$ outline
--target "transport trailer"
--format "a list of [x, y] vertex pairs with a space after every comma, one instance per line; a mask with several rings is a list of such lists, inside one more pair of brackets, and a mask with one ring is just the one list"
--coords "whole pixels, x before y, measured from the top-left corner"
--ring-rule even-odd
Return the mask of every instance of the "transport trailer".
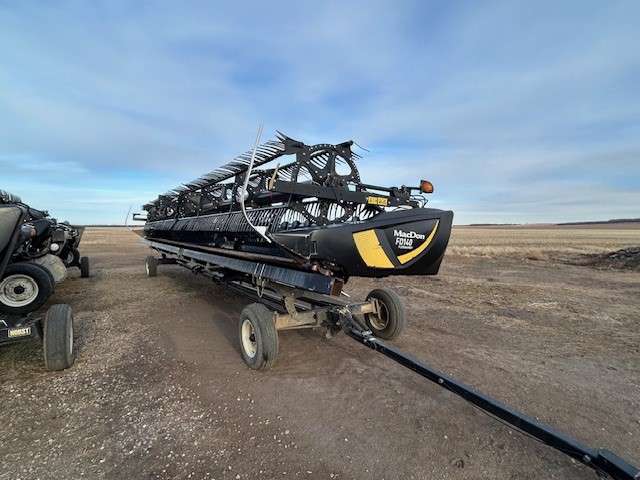
[[272, 314], [260, 303], [246, 308], [239, 329], [243, 357], [252, 368], [263, 369], [274, 364], [277, 353], [277, 330], [296, 328], [321, 328], [329, 337], [347, 325], [357, 326], [381, 338], [394, 339], [405, 325], [404, 307], [396, 294], [387, 289], [374, 289], [361, 304], [350, 302], [341, 290], [352, 276], [379, 278], [394, 275], [434, 275], [438, 272], [450, 237], [453, 215], [451, 211], [427, 208], [425, 195], [433, 192], [433, 185], [424, 179], [415, 187], [386, 187], [363, 183], [355, 161], [359, 156], [352, 151], [353, 142], [308, 145], [279, 133], [276, 139], [260, 145], [261, 128], [253, 149], [211, 172], [161, 195], [142, 207], [147, 213], [144, 218], [134, 214], [133, 219], [145, 221], [142, 242], [162, 253], [160, 260], [152, 256], [147, 259], [147, 273], [155, 274], [158, 262], [174, 262], [245, 293], [252, 292], [263, 302], [268, 300], [281, 311]]
[[[263, 301], [279, 304], [280, 312], [272, 314], [260, 303], [246, 308], [240, 323], [239, 332], [244, 358], [252, 368], [263, 369], [273, 365], [277, 352], [277, 331], [292, 328], [321, 328], [330, 336], [348, 325], [357, 326], [382, 338], [394, 339], [405, 325], [404, 307], [396, 294], [387, 289], [374, 289], [362, 303], [349, 302], [341, 290], [351, 276], [384, 277], [392, 275], [434, 275], [438, 272], [450, 237], [453, 215], [451, 211], [427, 208], [425, 195], [433, 192], [433, 184], [423, 179], [417, 187], [385, 187], [363, 183], [354, 160], [360, 157], [351, 150], [354, 142], [308, 145], [279, 133], [276, 139], [260, 145], [261, 127], [253, 149], [211, 172], [165, 193], [142, 207], [148, 214], [143, 218], [134, 213], [134, 220], [145, 220], [142, 242], [162, 253], [161, 263], [173, 261], [244, 293], [252, 291]], [[154, 275], [159, 260], [152, 256], [147, 259], [147, 273]]]
[[278, 331], [305, 328], [319, 329], [328, 338], [348, 327], [354, 327], [366, 332], [375, 332], [378, 337], [392, 340], [400, 334], [406, 322], [405, 307], [396, 293], [385, 288], [372, 290], [363, 302], [353, 302], [342, 292], [343, 282], [339, 279], [317, 273], [237, 258], [227, 257], [199, 250], [144, 239], [140, 241], [158, 251], [162, 257], [148, 256], [146, 260], [147, 276], [156, 276], [159, 264], [175, 263], [257, 301], [243, 309], [238, 326], [238, 336], [242, 357], [249, 367], [258, 370], [268, 369], [275, 363], [279, 349]]
[[[423, 195], [433, 192], [432, 183], [422, 180], [419, 187], [380, 187], [363, 183], [355, 164], [350, 142], [309, 146], [280, 134], [277, 140], [259, 146], [261, 127], [253, 150], [214, 171], [164, 194], [142, 207], [148, 212], [144, 218], [134, 214], [133, 219], [145, 221], [141, 242], [160, 254], [146, 258], [147, 276], [154, 277], [160, 264], [177, 264], [255, 300], [243, 309], [238, 324], [238, 337], [241, 354], [246, 364], [255, 370], [266, 370], [274, 365], [278, 352], [278, 331], [311, 327], [330, 337], [342, 331], [357, 341], [459, 395], [486, 412], [594, 469], [599, 475], [621, 480], [640, 479], [640, 471], [608, 450], [591, 448], [388, 345], [384, 340], [394, 340], [406, 324], [406, 310], [399, 296], [388, 288], [373, 289], [362, 302], [353, 300], [342, 291], [350, 276], [383, 277], [394, 275], [435, 275], [438, 271], [450, 236], [453, 212], [428, 208]], [[295, 155], [294, 162], [268, 169], [253, 170], [285, 155]]]
[[327, 338], [344, 331], [349, 337], [400, 364], [468, 401], [485, 412], [593, 469], [600, 477], [618, 480], [640, 480], [640, 470], [608, 449], [592, 448], [565, 434], [434, 368], [385, 342], [397, 338], [406, 322], [406, 311], [402, 300], [393, 290], [382, 288], [372, 290], [363, 302], [355, 302], [342, 292], [343, 283], [325, 275], [247, 260], [222, 256], [197, 249], [181, 247], [161, 242], [142, 239], [142, 243], [157, 251], [161, 257], [148, 256], [145, 264], [148, 277], [157, 276], [158, 264], [177, 264], [254, 300], [242, 310], [238, 324], [238, 337], [241, 354], [246, 364], [255, 370], [266, 370], [274, 365], [278, 352], [278, 331], [311, 327], [320, 330]]

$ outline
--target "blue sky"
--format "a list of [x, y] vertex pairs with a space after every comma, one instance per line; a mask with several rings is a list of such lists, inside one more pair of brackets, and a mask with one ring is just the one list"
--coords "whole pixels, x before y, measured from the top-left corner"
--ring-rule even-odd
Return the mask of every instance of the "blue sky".
[[424, 177], [436, 185], [429, 206], [454, 210], [457, 224], [558, 222], [640, 217], [640, 1], [354, 1], [184, 1], [37, 2], [0, 0], [0, 188], [21, 196], [28, 204], [74, 223], [123, 223], [130, 205], [135, 209], [167, 190], [213, 169], [252, 147], [259, 123], [265, 123], [264, 141], [275, 136], [276, 129], [306, 143], [336, 143], [351, 139], [366, 148], [358, 165], [364, 182], [385, 185], [415, 185]]

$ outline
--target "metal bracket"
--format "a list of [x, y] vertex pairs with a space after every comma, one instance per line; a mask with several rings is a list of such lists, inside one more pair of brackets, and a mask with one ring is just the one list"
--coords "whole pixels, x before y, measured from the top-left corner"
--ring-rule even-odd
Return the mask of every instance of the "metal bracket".
[[[335, 297], [330, 297], [312, 292], [303, 291], [290, 287], [270, 283], [266, 286], [280, 296], [287, 313], [275, 315], [276, 329], [281, 330], [314, 327], [326, 327], [331, 331], [336, 331], [347, 328], [355, 328], [367, 335], [371, 333], [363, 322], [357, 318], [365, 315], [377, 313], [376, 304], [371, 301], [359, 303], [350, 303]], [[302, 303], [307, 303], [312, 306], [308, 307]]]
[[295, 305], [295, 297], [292, 295], [283, 295], [282, 300], [287, 312], [290, 316], [294, 318], [298, 318], [299, 317], [299, 313], [296, 308]]

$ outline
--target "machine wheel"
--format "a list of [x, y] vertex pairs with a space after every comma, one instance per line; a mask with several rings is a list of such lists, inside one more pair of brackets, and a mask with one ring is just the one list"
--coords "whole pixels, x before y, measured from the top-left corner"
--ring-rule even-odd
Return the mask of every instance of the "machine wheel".
[[66, 267], [77, 266], [80, 259], [80, 252], [75, 247], [67, 249], [65, 257], [61, 258]]
[[376, 299], [380, 309], [380, 315], [372, 314], [365, 315], [365, 320], [367, 325], [375, 336], [388, 340], [393, 340], [398, 336], [404, 327], [406, 322], [406, 310], [404, 304], [399, 296], [392, 290], [385, 288], [372, 290], [367, 296], [367, 300]]
[[66, 369], [74, 363], [75, 359], [73, 314], [71, 307], [65, 304], [57, 304], [50, 307], [45, 317], [43, 325], [43, 346], [45, 366], [47, 370], [53, 371]]
[[45, 303], [53, 293], [54, 283], [50, 274], [47, 270], [40, 266], [35, 264], [23, 262], [8, 265], [5, 270], [4, 275], [0, 282], [0, 312], [10, 314], [22, 314], [34, 311]]
[[257, 370], [263, 370], [271, 368], [275, 363], [278, 352], [278, 336], [272, 314], [265, 305], [258, 303], [253, 303], [244, 308], [241, 314], [239, 322], [239, 334], [240, 346], [243, 358], [246, 364], [251, 368]]
[[90, 266], [89, 257], [84, 256], [80, 258], [80, 266], [81, 278], [88, 278], [90, 275]]
[[158, 262], [156, 258], [151, 255], [146, 257], [146, 261], [145, 264], [147, 276], [151, 277], [155, 277], [157, 274], [157, 268]]

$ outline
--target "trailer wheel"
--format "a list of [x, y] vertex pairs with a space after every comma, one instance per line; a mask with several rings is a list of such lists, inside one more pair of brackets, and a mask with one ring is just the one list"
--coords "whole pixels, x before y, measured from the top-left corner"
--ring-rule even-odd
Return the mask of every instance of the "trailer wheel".
[[80, 266], [81, 278], [88, 278], [90, 275], [90, 267], [89, 258], [85, 256], [80, 258]]
[[241, 350], [244, 361], [251, 368], [257, 370], [263, 370], [271, 368], [275, 363], [278, 352], [278, 336], [272, 314], [265, 305], [258, 303], [253, 303], [244, 308], [241, 314], [239, 324], [239, 337]]
[[367, 300], [376, 299], [380, 310], [379, 315], [375, 314], [369, 314], [365, 315], [365, 320], [367, 325], [377, 337], [388, 340], [393, 340], [400, 334], [406, 323], [406, 311], [405, 306], [400, 297], [392, 290], [385, 288], [372, 290], [367, 296]]
[[154, 256], [150, 255], [146, 257], [145, 265], [147, 276], [151, 277], [155, 277], [157, 274], [157, 268], [158, 262], [157, 260]]
[[71, 307], [65, 304], [57, 304], [50, 307], [45, 316], [43, 327], [43, 347], [45, 366], [47, 370], [53, 371], [66, 369], [74, 363], [75, 359], [74, 338], [73, 313]]
[[10, 314], [22, 314], [34, 311], [46, 302], [53, 292], [54, 284], [51, 274], [44, 268], [38, 265], [26, 262], [21, 262], [8, 265], [5, 270], [4, 275], [0, 281], [0, 312]]

